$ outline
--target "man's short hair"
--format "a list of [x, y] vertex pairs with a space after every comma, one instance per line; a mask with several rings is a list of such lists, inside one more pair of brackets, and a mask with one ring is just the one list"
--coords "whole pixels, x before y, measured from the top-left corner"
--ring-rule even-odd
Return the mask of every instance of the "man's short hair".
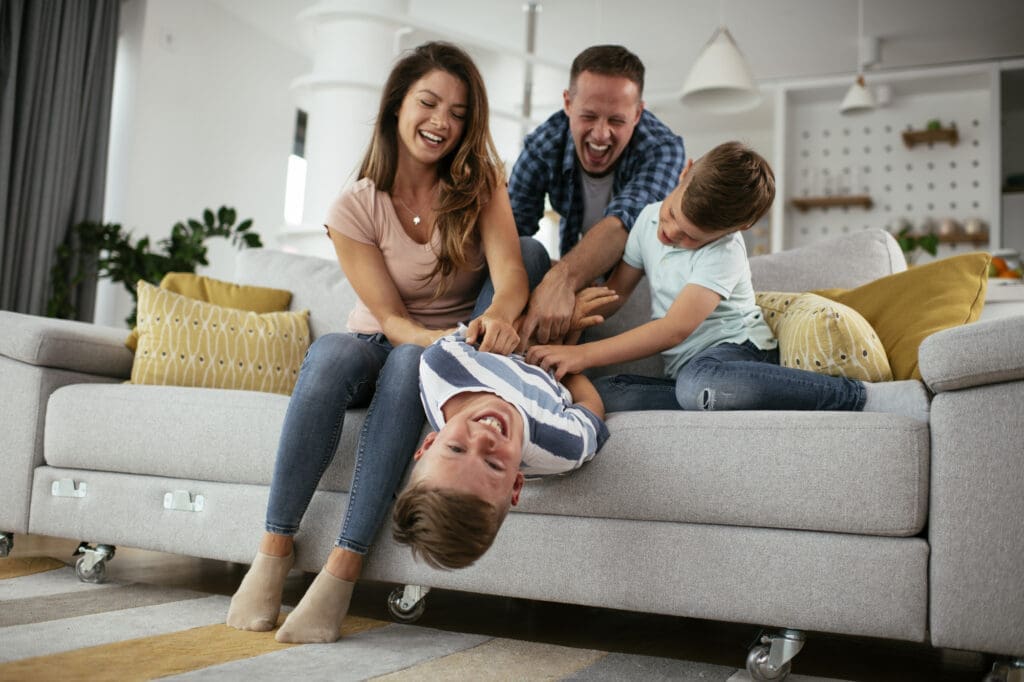
[[491, 504], [476, 496], [447, 489], [431, 487], [420, 481], [410, 486], [398, 496], [393, 513], [393, 536], [396, 541], [410, 546], [414, 557], [422, 556], [426, 563], [435, 568], [459, 569], [471, 565], [490, 547], [504, 519], [504, 514]]
[[696, 226], [707, 231], [720, 231], [753, 225], [768, 211], [775, 197], [775, 179], [771, 167], [761, 155], [741, 143], [733, 141], [719, 145], [698, 159], [688, 173], [687, 185], [682, 197], [680, 210]]
[[627, 78], [636, 84], [638, 89], [638, 94], [642, 99], [644, 83], [645, 68], [641, 60], [633, 53], [620, 45], [596, 45], [583, 50], [574, 60], [571, 67], [569, 89], [571, 95], [575, 93], [576, 80], [580, 73], [587, 71], [597, 74], [608, 76], [619, 76]]

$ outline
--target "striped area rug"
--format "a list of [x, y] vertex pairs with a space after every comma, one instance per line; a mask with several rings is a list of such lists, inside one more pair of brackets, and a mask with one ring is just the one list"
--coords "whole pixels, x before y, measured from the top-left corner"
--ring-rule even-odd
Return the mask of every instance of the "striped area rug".
[[[77, 680], [92, 682], [99, 680], [318, 680], [681, 680], [735, 682], [749, 679], [745, 671], [703, 663], [582, 649], [473, 634], [463, 634], [351, 616], [344, 622], [342, 639], [335, 644], [293, 645], [276, 643], [272, 634], [237, 631], [223, 624], [229, 597], [137, 583], [84, 584], [78, 580], [72, 567], [50, 558], [0, 558], [0, 680]], [[793, 682], [821, 679], [792, 675]]]

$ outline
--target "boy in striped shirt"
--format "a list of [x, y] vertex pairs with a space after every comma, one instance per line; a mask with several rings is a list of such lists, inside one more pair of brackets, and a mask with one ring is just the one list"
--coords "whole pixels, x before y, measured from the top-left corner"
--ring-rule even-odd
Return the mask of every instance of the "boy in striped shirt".
[[488, 549], [511, 506], [517, 504], [525, 477], [563, 473], [576, 469], [593, 457], [608, 437], [602, 402], [590, 381], [582, 375], [567, 375], [562, 383], [518, 355], [505, 356], [480, 351], [465, 341], [464, 329], [441, 339], [424, 350], [420, 365], [420, 393], [432, 429], [414, 456], [416, 462], [408, 484], [395, 503], [393, 536], [435, 568], [460, 568], [470, 565]]

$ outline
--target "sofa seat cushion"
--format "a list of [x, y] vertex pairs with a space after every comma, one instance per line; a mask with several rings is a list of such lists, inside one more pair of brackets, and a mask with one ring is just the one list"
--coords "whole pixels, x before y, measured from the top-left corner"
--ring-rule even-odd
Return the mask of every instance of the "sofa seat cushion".
[[[77, 385], [63, 387], [52, 394], [47, 409], [44, 449], [46, 462], [51, 466], [232, 483], [270, 485], [278, 441], [289, 398], [283, 395], [251, 391], [120, 384], [108, 385]], [[320, 484], [321, 489], [347, 492], [350, 483], [356, 445], [366, 410], [352, 408], [346, 418], [338, 449]]]
[[593, 460], [572, 475], [528, 481], [516, 512], [658, 521], [783, 528], [889, 536], [909, 536], [920, 532], [926, 520], [929, 453], [929, 424], [901, 416], [879, 413], [761, 411], [704, 413], [681, 412], [615, 412], [606, 419], [611, 437]]

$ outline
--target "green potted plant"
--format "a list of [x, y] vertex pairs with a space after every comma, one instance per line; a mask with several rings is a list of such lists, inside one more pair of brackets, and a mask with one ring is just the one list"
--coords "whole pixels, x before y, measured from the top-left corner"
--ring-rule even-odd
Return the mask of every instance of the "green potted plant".
[[203, 211], [203, 220], [190, 219], [174, 224], [169, 237], [156, 243], [157, 250], [152, 250], [149, 236], [134, 241], [131, 233], [122, 229], [121, 224], [84, 221], [73, 226], [64, 242], [57, 249], [57, 258], [50, 274], [52, 293], [47, 305], [47, 316], [72, 319], [76, 312], [72, 299], [72, 292], [92, 271], [91, 264], [95, 263], [95, 275], [123, 284], [135, 303], [126, 321], [130, 327], [135, 324], [137, 300], [136, 284], [140, 278], [157, 285], [168, 272], [194, 272], [197, 266], [208, 265], [206, 240], [211, 237], [225, 237], [238, 248], [257, 248], [262, 246], [260, 236], [252, 230], [252, 219], [247, 219], [236, 225], [237, 214], [233, 208], [222, 206], [214, 213], [210, 208]]
[[900, 247], [904, 254], [908, 264], [913, 264], [916, 260], [918, 248], [932, 256], [936, 256], [939, 242], [938, 236], [932, 233], [927, 233], [919, 235], [912, 234], [910, 227], [904, 226], [895, 236]]

